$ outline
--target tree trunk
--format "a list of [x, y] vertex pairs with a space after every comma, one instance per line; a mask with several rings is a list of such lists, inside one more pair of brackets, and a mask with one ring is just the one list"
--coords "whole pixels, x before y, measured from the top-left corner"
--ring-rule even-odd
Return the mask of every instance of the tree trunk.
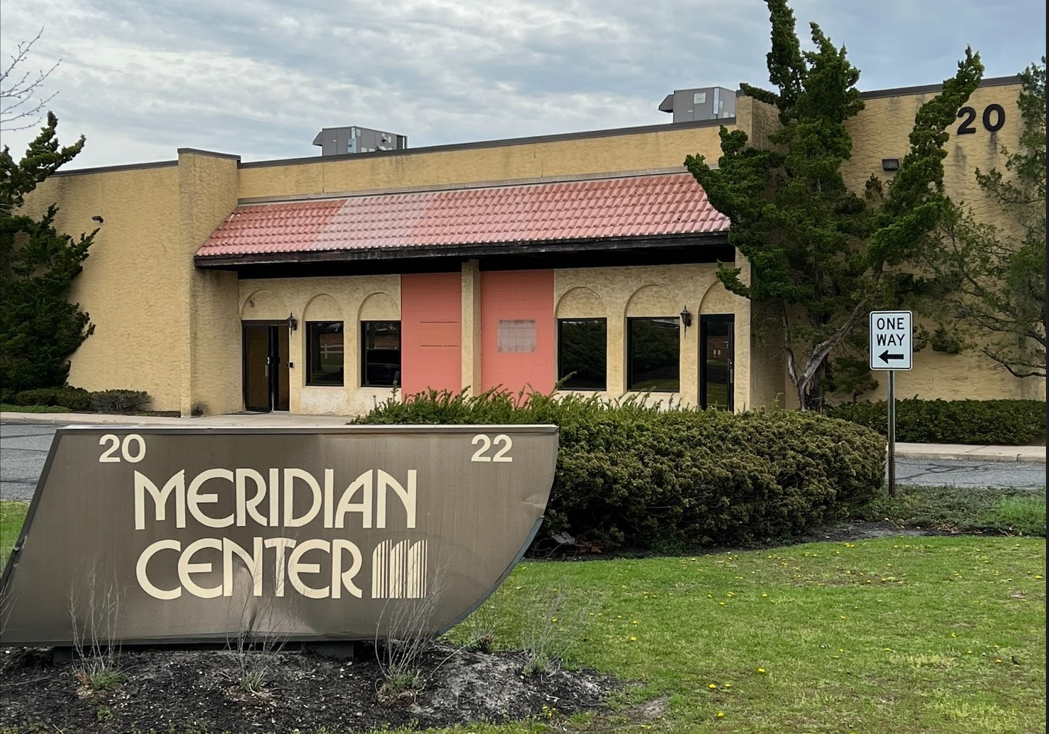
[[827, 361], [832, 350], [842, 342], [859, 318], [865, 311], [862, 300], [854, 308], [846, 322], [824, 341], [813, 346], [802, 370], [798, 370], [789, 329], [789, 324], [785, 310], [783, 317], [788, 374], [796, 389], [800, 411], [812, 410], [822, 413], [824, 397], [823, 380], [827, 370]]
[[799, 403], [800, 411], [814, 411], [822, 414], [824, 407], [825, 393], [823, 385], [823, 378], [826, 373], [826, 357], [819, 365], [812, 374], [795, 381], [795, 386]]
[[807, 394], [809, 383], [808, 379], [803, 382], [795, 383], [795, 387], [799, 404], [799, 408], [802, 412], [807, 410]]

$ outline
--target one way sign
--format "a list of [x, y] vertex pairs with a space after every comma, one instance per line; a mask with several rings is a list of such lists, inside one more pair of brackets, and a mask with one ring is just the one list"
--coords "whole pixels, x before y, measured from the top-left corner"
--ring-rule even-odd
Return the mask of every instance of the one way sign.
[[912, 313], [908, 311], [875, 311], [870, 313], [870, 356], [869, 365], [871, 370], [910, 370], [912, 366]]

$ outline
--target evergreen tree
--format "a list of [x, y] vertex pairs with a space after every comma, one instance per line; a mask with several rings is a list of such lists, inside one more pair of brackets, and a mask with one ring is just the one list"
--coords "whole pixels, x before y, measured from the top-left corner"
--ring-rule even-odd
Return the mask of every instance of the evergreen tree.
[[715, 170], [700, 156], [689, 156], [685, 162], [717, 209], [731, 218], [729, 241], [750, 262], [750, 284], [740, 277], [742, 269], [719, 264], [718, 277], [729, 291], [751, 299], [758, 314], [773, 314], [781, 326], [788, 373], [802, 409], [821, 410], [828, 385], [858, 391], [872, 385], [865, 363], [857, 359], [854, 350], [867, 314], [875, 308], [899, 306], [921, 284], [910, 273], [925, 240], [936, 229], [949, 207], [943, 188], [943, 158], [948, 126], [980, 81], [983, 69], [978, 56], [968, 51], [955, 76], [944, 83], [942, 92], [920, 108], [910, 135], [910, 149], [887, 188], [872, 176], [863, 195], [847, 188], [840, 168], [852, 155], [852, 142], [846, 123], [864, 108], [856, 86], [860, 72], [848, 61], [845, 48], [836, 48], [816, 23], [811, 24], [812, 51], [802, 51], [793, 13], [785, 0], [766, 0], [770, 11], [772, 47], [766, 59], [774, 92], [743, 85], [744, 94], [777, 107], [781, 126], [771, 137], [771, 149], [751, 147], [745, 131], [721, 129], [722, 155]]
[[47, 123], [29, 146], [21, 161], [16, 162], [5, 145], [0, 153], [0, 389], [7, 395], [26, 389], [63, 386], [69, 371], [69, 357], [93, 331], [88, 314], [67, 299], [72, 281], [80, 273], [96, 230], [77, 239], [58, 232], [54, 224], [58, 209], [53, 204], [39, 220], [20, 211], [26, 196], [51, 174], [78, 154], [84, 145], [83, 135], [74, 145], [61, 147], [56, 136], [57, 118], [49, 112]]

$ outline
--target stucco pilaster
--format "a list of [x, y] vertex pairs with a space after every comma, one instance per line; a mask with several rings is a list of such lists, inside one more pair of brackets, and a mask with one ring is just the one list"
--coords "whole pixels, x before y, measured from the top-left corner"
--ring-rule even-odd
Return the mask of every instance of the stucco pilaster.
[[462, 386], [475, 394], [480, 390], [481, 380], [481, 328], [480, 301], [481, 281], [478, 260], [470, 260], [462, 264], [462, 281], [461, 296], [462, 300], [461, 323], [462, 363]]
[[179, 253], [177, 278], [181, 287], [180, 320], [186, 327], [178, 334], [177, 356], [181, 374], [179, 409], [183, 416], [189, 416], [195, 408], [209, 413], [228, 412], [241, 408], [241, 343], [238, 304], [238, 281], [235, 273], [218, 271], [204, 272], [194, 267], [193, 256], [214, 230], [236, 207], [238, 198], [238, 171], [239, 157], [180, 148], [178, 165], [179, 217]]

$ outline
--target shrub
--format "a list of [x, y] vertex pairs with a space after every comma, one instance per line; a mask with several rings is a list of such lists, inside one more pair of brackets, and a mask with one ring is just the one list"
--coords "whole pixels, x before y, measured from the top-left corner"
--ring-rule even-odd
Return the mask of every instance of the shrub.
[[82, 388], [66, 386], [59, 388], [42, 388], [22, 391], [15, 394], [12, 398], [13, 404], [21, 406], [60, 406], [76, 412], [88, 411], [92, 410], [92, 393]]
[[[896, 401], [896, 439], [901, 442], [1012, 445], [1029, 444], [1045, 436], [1046, 402], [1039, 400], [959, 400], [955, 401], [925, 400], [914, 398]], [[877, 431], [883, 435], [887, 435], [887, 406], [885, 401], [844, 404], [827, 410], [827, 415], [856, 423]]]
[[43, 406], [53, 406], [57, 405], [57, 394], [58, 390], [55, 388], [41, 388], [37, 389], [25, 390], [13, 394], [10, 398], [10, 402], [15, 405], [26, 406], [38, 405]]
[[551, 534], [564, 532], [608, 550], [623, 547], [663, 550], [700, 545], [724, 545], [795, 536], [807, 529], [837, 518], [872, 498], [883, 484], [885, 444], [877, 434], [855, 425], [809, 413], [774, 411], [735, 414], [676, 407], [659, 409], [631, 399], [614, 403], [572, 395], [556, 398], [536, 393], [530, 395], [491, 391], [475, 396], [432, 391], [385, 402], [355, 423], [493, 424], [542, 423], [560, 426], [558, 463], [544, 528]]
[[20, 406], [12, 404], [0, 403], [0, 412], [10, 412], [26, 414], [46, 414], [66, 413], [70, 410], [62, 406], [42, 406], [38, 405], [24, 406]]
[[150, 401], [149, 395], [143, 391], [120, 389], [114, 389], [93, 393], [93, 405], [95, 410], [101, 413], [130, 413], [140, 411], [146, 408]]

